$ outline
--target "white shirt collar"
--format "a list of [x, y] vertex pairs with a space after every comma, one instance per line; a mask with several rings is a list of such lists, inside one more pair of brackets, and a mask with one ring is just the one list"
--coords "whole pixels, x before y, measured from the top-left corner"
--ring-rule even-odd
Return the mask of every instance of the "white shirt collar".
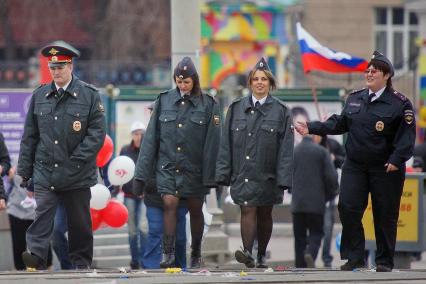
[[369, 96], [371, 93], [375, 93], [375, 96], [370, 100], [373, 101], [374, 101], [378, 99], [383, 93], [386, 88], [386, 86], [384, 87], [378, 91], [377, 92], [373, 92], [373, 91], [369, 89]]
[[267, 98], [267, 96], [266, 96], [263, 98], [259, 100], [255, 98], [256, 97], [252, 95], [251, 98], [252, 96], [252, 101], [254, 106], [258, 100], [261, 106], [262, 105], [265, 103], [265, 102]]
[[67, 85], [66, 83], [63, 87], [59, 87], [55, 82], [56, 89], [59, 90], [59, 88], [63, 88], [64, 91], [66, 91], [72, 80], [72, 78], [68, 83], [67, 81]]

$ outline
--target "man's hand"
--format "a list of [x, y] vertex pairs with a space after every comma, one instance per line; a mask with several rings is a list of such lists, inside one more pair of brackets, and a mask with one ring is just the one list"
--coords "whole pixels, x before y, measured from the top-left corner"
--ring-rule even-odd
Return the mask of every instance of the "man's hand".
[[386, 167], [386, 171], [387, 173], [395, 171], [399, 170], [397, 169], [399, 168], [394, 165], [390, 163], [386, 163], [384, 166]]
[[20, 183], [20, 187], [23, 188], [27, 188], [28, 186], [28, 182], [29, 178], [27, 177], [22, 177], [22, 182]]
[[308, 133], [309, 135], [309, 130], [306, 122], [301, 121], [297, 121], [295, 125], [295, 127], [298, 133], [302, 135], [303, 136], [307, 135]]
[[6, 203], [5, 199], [0, 199], [0, 210], [6, 209]]

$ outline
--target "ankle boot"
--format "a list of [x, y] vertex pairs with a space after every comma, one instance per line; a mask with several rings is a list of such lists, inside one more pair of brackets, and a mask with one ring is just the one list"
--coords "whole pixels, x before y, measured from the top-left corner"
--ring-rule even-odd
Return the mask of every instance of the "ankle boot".
[[201, 239], [197, 240], [193, 240], [191, 246], [192, 252], [191, 250], [191, 255], [190, 268], [200, 268], [201, 266]]
[[167, 268], [174, 267], [175, 265], [175, 236], [173, 235], [169, 236], [165, 235], [163, 237], [163, 250], [162, 259], [160, 263], [160, 267], [163, 268]]

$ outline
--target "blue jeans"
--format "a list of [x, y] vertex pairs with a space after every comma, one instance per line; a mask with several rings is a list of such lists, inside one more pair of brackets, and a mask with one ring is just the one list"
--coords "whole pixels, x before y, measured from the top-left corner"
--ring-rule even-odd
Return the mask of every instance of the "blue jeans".
[[128, 210], [128, 225], [129, 241], [131, 257], [131, 264], [144, 268], [145, 266], [143, 259], [145, 252], [147, 242], [146, 235], [147, 227], [146, 223], [146, 219], [144, 218], [146, 209], [142, 199], [125, 197], [124, 199], [124, 203]]
[[61, 269], [64, 270], [75, 269], [71, 262], [69, 257], [68, 250], [69, 250], [68, 245], [68, 240], [65, 234], [68, 232], [67, 217], [64, 206], [62, 201], [59, 201], [56, 212], [54, 221], [54, 225], [52, 241], [52, 246], [55, 253], [60, 263]]
[[[147, 206], [148, 232], [148, 242], [144, 258], [144, 264], [146, 268], [153, 269], [158, 269], [161, 260], [162, 254], [163, 221], [163, 208]], [[186, 215], [188, 211], [186, 207], [178, 207], [177, 214], [176, 239], [175, 250], [176, 265], [182, 268], [186, 268]]]
[[322, 258], [323, 262], [325, 266], [330, 266], [333, 260], [333, 256], [331, 254], [331, 245], [333, 234], [333, 228], [335, 220], [334, 221], [335, 201], [331, 200], [325, 210], [324, 219], [324, 235], [323, 239]]

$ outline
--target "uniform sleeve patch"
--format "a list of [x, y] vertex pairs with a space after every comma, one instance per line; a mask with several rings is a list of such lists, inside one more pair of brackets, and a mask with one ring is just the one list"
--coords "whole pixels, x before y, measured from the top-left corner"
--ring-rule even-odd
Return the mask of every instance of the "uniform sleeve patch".
[[220, 119], [219, 115], [215, 115], [213, 116], [214, 122], [215, 125], [219, 125], [220, 123]]
[[404, 113], [404, 118], [405, 122], [409, 125], [413, 123], [414, 121], [414, 114], [413, 110], [408, 109], [410, 110], [405, 110]]

